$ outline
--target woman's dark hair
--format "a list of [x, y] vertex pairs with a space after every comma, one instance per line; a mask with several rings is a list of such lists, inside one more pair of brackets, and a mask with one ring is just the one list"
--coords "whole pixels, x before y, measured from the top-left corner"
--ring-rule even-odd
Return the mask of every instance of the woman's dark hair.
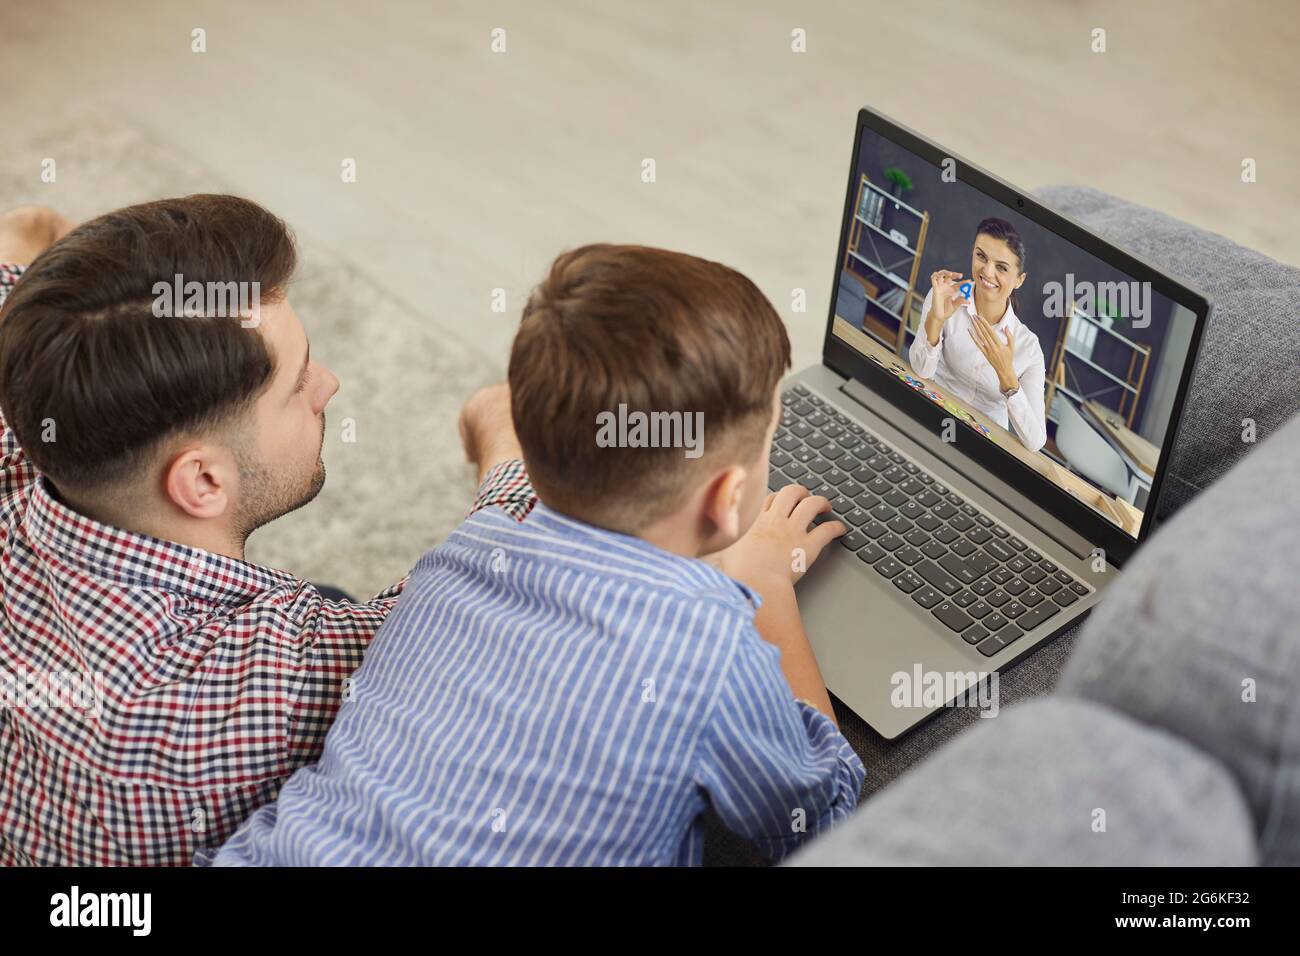
[[[182, 277], [202, 283], [260, 283], [262, 302], [278, 299], [295, 269], [296, 253], [293, 237], [283, 222], [254, 202], [227, 195], [197, 195], [130, 206], [84, 223], [40, 255], [25, 272], [0, 310], [0, 408], [23, 449], [56, 488], [97, 489], [134, 479], [159, 442], [170, 435], [217, 425], [249, 406], [271, 381], [275, 366], [263, 336], [234, 316], [156, 318], [154, 284]], [[58, 430], [46, 436], [46, 425]]]
[[[1013, 225], [1009, 222], [999, 218], [991, 217], [982, 220], [977, 229], [977, 236], [983, 234], [1005, 242], [1016, 256], [1018, 261], [1018, 268], [1021, 273], [1026, 272], [1026, 248], [1023, 240]], [[1019, 302], [1015, 289], [1011, 294], [1012, 309], [1019, 313]]]

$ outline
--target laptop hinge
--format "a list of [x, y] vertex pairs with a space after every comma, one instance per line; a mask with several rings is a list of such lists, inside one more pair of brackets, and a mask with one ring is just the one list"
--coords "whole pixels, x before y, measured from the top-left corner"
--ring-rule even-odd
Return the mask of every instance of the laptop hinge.
[[1095, 547], [1082, 536], [977, 463], [965, 457], [955, 461], [952, 449], [937, 436], [918, 426], [913, 419], [854, 378], [850, 378], [839, 387], [843, 394], [872, 415], [873, 419], [883, 421], [907, 441], [921, 446], [935, 458], [992, 497], [1080, 559], [1087, 559], [1093, 552]]

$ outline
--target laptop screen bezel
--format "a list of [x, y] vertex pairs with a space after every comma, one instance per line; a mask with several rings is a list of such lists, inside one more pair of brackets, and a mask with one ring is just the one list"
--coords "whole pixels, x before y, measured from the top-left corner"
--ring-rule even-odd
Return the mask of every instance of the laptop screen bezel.
[[1137, 280], [1150, 283], [1153, 290], [1194, 313], [1195, 324], [1137, 538], [1133, 538], [1117, 525], [993, 443], [978, 438], [949, 444], [954, 450], [979, 464], [1096, 546], [1104, 549], [1108, 562], [1120, 567], [1154, 528], [1157, 502], [1167, 473], [1209, 313], [1208, 299], [1158, 268], [1113, 245], [1080, 224], [1038, 202], [1030, 194], [1007, 183], [876, 112], [866, 108], [859, 110], [850, 163], [823, 349], [823, 362], [842, 376], [855, 379], [926, 428], [938, 434], [949, 416], [942, 408], [910, 388], [834, 334], [836, 297], [843, 253], [852, 222], [855, 183], [863, 134], [868, 129], [939, 168], [946, 158], [954, 161], [956, 178]]

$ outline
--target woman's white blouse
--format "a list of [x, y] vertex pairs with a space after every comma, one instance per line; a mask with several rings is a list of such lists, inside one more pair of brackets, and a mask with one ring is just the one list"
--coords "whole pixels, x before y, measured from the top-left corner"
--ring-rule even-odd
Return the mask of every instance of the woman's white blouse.
[[995, 334], [1003, 341], [1003, 330], [1010, 330], [1014, 344], [1013, 367], [1021, 389], [1008, 400], [1001, 395], [997, 374], [972, 337], [974, 301], [969, 300], [958, 306], [943, 326], [938, 343], [931, 347], [923, 327], [932, 303], [932, 289], [923, 303], [921, 325], [909, 351], [909, 361], [918, 377], [931, 380], [954, 397], [984, 414], [1005, 428], [1012, 428], [1029, 452], [1037, 452], [1046, 442], [1044, 399], [1045, 379], [1045, 361], [1038, 337], [1020, 322], [1009, 302], [1002, 320], [993, 326]]

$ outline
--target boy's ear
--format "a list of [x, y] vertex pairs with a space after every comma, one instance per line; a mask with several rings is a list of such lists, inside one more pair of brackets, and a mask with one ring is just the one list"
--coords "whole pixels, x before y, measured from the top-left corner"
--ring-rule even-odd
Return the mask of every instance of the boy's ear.
[[740, 537], [740, 508], [748, 472], [742, 465], [736, 464], [728, 467], [715, 476], [709, 484], [704, 501], [704, 515], [713, 526], [716, 534], [730, 541]]

